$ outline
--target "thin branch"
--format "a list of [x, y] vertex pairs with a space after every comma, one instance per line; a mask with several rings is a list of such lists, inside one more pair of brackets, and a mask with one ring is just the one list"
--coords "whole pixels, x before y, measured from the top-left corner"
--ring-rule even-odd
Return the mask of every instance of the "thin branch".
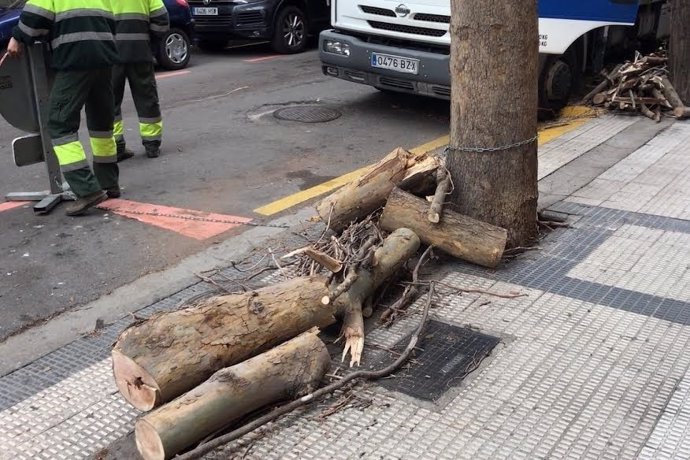
[[[476, 293], [488, 295], [501, 298], [511, 299], [523, 297], [527, 297], [529, 295], [524, 293], [516, 294], [504, 294], [487, 291], [479, 289], [470, 289], [460, 288], [456, 286], [438, 281], [432, 281], [440, 286], [441, 286], [455, 290], [456, 293]], [[426, 282], [421, 282], [415, 283], [409, 282], [410, 283], [406, 282], [402, 284], [426, 285]]]
[[234, 292], [225, 287], [221, 285], [210, 277], [207, 277], [198, 273], [194, 274], [203, 281], [213, 285], [228, 294], [229, 294], [233, 293]]
[[390, 325], [394, 320], [397, 313], [410, 303], [413, 298], [418, 294], [418, 290], [417, 286], [419, 275], [419, 270], [431, 253], [433, 246], [428, 246], [427, 248], [420, 258], [413, 271], [412, 276], [412, 284], [407, 285], [401, 297], [382, 314], [380, 318], [380, 321]]

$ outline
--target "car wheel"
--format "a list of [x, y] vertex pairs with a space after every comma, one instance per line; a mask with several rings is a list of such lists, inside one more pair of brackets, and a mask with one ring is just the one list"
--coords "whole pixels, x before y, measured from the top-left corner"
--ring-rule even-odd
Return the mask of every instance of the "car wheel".
[[172, 28], [161, 38], [158, 60], [159, 64], [164, 68], [170, 70], [178, 70], [184, 68], [188, 65], [190, 58], [191, 43], [186, 33], [180, 29]]
[[279, 11], [275, 23], [274, 33], [272, 41], [272, 46], [275, 51], [286, 54], [302, 52], [306, 46], [308, 37], [306, 16], [304, 12], [295, 6], [288, 6]]
[[197, 45], [201, 49], [205, 51], [212, 52], [216, 52], [224, 50], [229, 42], [220, 40], [219, 41], [215, 40], [200, 40]]

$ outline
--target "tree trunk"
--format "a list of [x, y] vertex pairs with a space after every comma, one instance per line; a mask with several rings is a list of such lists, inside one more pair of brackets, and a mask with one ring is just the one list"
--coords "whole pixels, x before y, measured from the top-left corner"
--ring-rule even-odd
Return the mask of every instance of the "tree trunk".
[[438, 162], [435, 158], [423, 156], [417, 157], [402, 148], [398, 148], [369, 169], [362, 177], [344, 186], [318, 203], [316, 208], [319, 215], [324, 222], [329, 222], [332, 229], [338, 232], [351, 223], [371, 213], [384, 205], [390, 191], [397, 185], [404, 181], [414, 183], [417, 176], [429, 174], [437, 168]]
[[298, 278], [248, 293], [227, 295], [211, 298], [199, 305], [172, 312], [163, 313], [128, 328], [121, 334], [112, 351], [113, 369], [117, 387], [127, 401], [140, 410], [149, 410], [171, 400], [203, 382], [219, 369], [241, 362], [314, 327], [324, 327], [335, 322], [335, 307], [322, 305], [321, 298], [328, 294], [327, 278], [319, 276], [304, 278]]
[[137, 448], [145, 460], [160, 460], [172, 458], [176, 454], [227, 427], [242, 417], [271, 403], [302, 396], [315, 390], [329, 367], [330, 356], [323, 342], [318, 338], [317, 331], [310, 331], [266, 352], [234, 366], [220, 370], [199, 386], [168, 404], [144, 416], [136, 422], [135, 431]]
[[406, 227], [414, 231], [425, 244], [432, 245], [455, 257], [488, 267], [496, 267], [500, 261], [506, 244], [507, 236], [506, 230], [459, 214], [448, 209], [444, 210], [442, 218], [438, 224], [430, 223], [426, 218], [429, 206], [426, 201], [399, 189], [395, 189], [391, 193], [381, 218], [380, 225], [385, 231], [392, 231], [401, 227]]
[[[450, 146], [447, 162], [454, 184], [452, 199], [459, 213], [507, 229], [509, 247], [528, 245], [537, 235], [537, 143], [538, 31], [537, 2], [533, 0], [493, 0], [486, 2], [471, 0], [451, 0], [451, 76], [452, 84]], [[476, 151], [488, 148], [497, 151]]]
[[671, 30], [669, 56], [669, 61], [672, 81], [677, 92], [686, 105], [690, 105], [690, 30], [688, 26], [690, 23], [690, 3], [686, 0], [671, 0]]

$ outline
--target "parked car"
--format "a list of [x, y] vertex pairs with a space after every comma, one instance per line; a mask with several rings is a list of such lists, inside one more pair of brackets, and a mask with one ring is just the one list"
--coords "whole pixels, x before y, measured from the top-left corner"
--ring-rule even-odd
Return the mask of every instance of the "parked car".
[[0, 50], [4, 50], [10, 40], [13, 27], [17, 24], [21, 10], [21, 6], [26, 0], [0, 0]]
[[330, 25], [330, 3], [326, 0], [188, 0], [195, 22], [195, 36], [200, 49], [215, 50], [224, 48], [230, 39], [246, 39], [269, 40], [274, 50], [281, 53], [296, 53], [305, 49], [309, 34], [315, 34]]
[[194, 30], [194, 21], [187, 0], [163, 0], [170, 17], [171, 28], [155, 48], [154, 51], [158, 64], [162, 67], [169, 70], [178, 70], [186, 67], [189, 63], [191, 52], [191, 46]]
[[[154, 54], [159, 65], [167, 70], [177, 70], [186, 67], [189, 62], [191, 51], [191, 39], [193, 35], [193, 27], [194, 23], [189, 5], [186, 0], [163, 0], [170, 17], [171, 27], [169, 31], [158, 43], [154, 44]], [[0, 49], [4, 49], [11, 38], [12, 28], [18, 23], [21, 10], [27, 0], [0, 0]]]

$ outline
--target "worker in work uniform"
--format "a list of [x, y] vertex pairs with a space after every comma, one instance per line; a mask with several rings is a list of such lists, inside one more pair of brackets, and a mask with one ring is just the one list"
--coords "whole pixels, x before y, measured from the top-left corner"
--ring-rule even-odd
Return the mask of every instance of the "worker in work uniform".
[[151, 36], [156, 37], [165, 34], [169, 28], [169, 17], [162, 0], [112, 0], [116, 21], [116, 41], [121, 62], [113, 68], [113, 83], [115, 102], [115, 117], [114, 130], [119, 162], [131, 157], [133, 153], [126, 148], [122, 119], [121, 106], [124, 94], [125, 82], [128, 81], [138, 116], [140, 133], [147, 157], [154, 158], [159, 156], [162, 134], [162, 120], [153, 65], [153, 55], [151, 49]]
[[[19, 23], [13, 30], [13, 37], [8, 46], [8, 55], [19, 56], [23, 51], [25, 45], [29, 46], [37, 39], [43, 38], [50, 41], [52, 52], [52, 66], [56, 71], [50, 98], [48, 128], [54, 149], [64, 177], [77, 198], [76, 202], [68, 204], [66, 211], [68, 215], [80, 215], [109, 197], [118, 197], [120, 193], [118, 181], [119, 172], [116, 157], [116, 147], [112, 131], [114, 108], [111, 81], [112, 66], [118, 59], [114, 36], [115, 22], [110, 0], [28, 0], [21, 14]], [[80, 113], [84, 105], [93, 156], [93, 171], [89, 166], [84, 149], [79, 140]]]

